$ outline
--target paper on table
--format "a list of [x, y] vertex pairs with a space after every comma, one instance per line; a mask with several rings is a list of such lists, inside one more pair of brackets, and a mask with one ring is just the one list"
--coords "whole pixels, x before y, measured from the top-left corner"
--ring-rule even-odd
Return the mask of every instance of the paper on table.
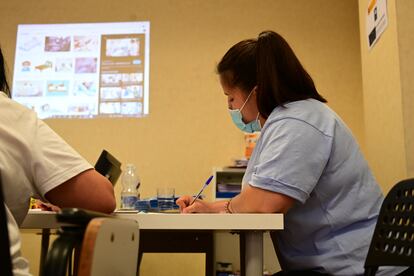
[[113, 212], [116, 213], [137, 213], [140, 211], [133, 209], [117, 209]]

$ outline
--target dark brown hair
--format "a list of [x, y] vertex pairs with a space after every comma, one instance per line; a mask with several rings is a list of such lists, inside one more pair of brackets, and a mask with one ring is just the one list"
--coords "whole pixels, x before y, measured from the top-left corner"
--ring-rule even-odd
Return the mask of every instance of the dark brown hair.
[[5, 69], [5, 65], [4, 58], [0, 47], [0, 91], [2, 91], [8, 95], [10, 98], [10, 90], [9, 86], [7, 82]]
[[262, 117], [267, 118], [275, 107], [283, 105], [290, 102], [312, 98], [323, 102], [327, 102], [318, 92], [311, 77], [305, 70], [289, 45], [282, 36], [272, 31], [266, 31], [261, 33], [257, 39], [250, 39], [241, 41], [230, 48], [219, 63], [217, 67], [217, 71], [220, 75], [225, 83], [231, 87], [238, 87], [248, 93], [257, 85], [257, 103], [258, 109]]

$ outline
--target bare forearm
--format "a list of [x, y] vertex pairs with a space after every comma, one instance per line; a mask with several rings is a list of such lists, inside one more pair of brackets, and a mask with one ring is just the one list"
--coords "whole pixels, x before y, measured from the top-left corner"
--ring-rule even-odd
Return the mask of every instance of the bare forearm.
[[63, 183], [50, 191], [46, 195], [46, 199], [52, 203], [60, 207], [77, 207], [102, 212], [109, 213], [114, 210], [116, 205], [113, 188], [110, 182], [104, 177], [94, 170], [88, 170]]
[[202, 200], [198, 200], [192, 204], [191, 203], [193, 198], [190, 196], [184, 196], [177, 200], [177, 203], [180, 207], [181, 212], [186, 213], [286, 213], [290, 207], [294, 204], [295, 200], [282, 194], [253, 187], [248, 184], [241, 193], [230, 200], [224, 201], [206, 202]]
[[235, 213], [286, 213], [290, 207], [294, 204], [294, 200], [291, 198], [284, 195], [261, 189], [253, 187], [249, 185], [238, 195], [232, 199], [228, 207], [229, 211]]

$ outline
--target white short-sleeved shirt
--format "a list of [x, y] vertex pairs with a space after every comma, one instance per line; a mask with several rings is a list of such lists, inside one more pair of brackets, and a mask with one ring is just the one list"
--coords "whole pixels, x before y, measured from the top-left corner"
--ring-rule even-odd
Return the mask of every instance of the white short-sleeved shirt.
[[250, 160], [243, 180], [244, 184], [248, 183], [252, 186], [286, 195], [296, 200], [296, 204], [286, 213], [284, 230], [276, 233], [280, 264], [284, 270], [314, 270], [335, 275], [356, 275], [363, 274], [363, 266], [376, 223], [383, 196], [357, 144], [350, 131], [339, 117], [323, 103], [313, 99], [288, 103], [283, 107], [277, 107], [267, 119]]
[[31, 196], [37, 196], [43, 198], [47, 192], [82, 172], [93, 167], [74, 150], [59, 136], [41, 120], [38, 119], [35, 112], [8, 98], [2, 91], [0, 94], [0, 138], [1, 142], [0, 151], [0, 166], [2, 181], [4, 186], [5, 198], [6, 204], [15, 218], [16, 222], [20, 225], [27, 213], [29, 206], [29, 200]]
[[0, 92], [0, 167], [1, 177], [6, 205], [10, 211], [18, 225], [22, 223], [28, 211], [30, 197], [35, 196], [44, 199], [44, 195], [49, 191], [82, 172], [92, 168], [92, 166], [83, 158], [60, 137], [42, 121], [38, 119], [35, 112], [10, 99], [2, 92]]
[[12, 262], [13, 272], [13, 276], [30, 276], [29, 268], [27, 260], [21, 256], [21, 241], [20, 236], [19, 229], [15, 220], [8, 208], [5, 205], [6, 211], [6, 216], [8, 221], [7, 225], [8, 227], [10, 246], [10, 253]]

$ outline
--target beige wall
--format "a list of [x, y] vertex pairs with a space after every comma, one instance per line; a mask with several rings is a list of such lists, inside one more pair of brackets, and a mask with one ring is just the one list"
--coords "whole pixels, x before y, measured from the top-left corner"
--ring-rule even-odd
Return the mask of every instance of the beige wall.
[[414, 1], [408, 0], [398, 0], [396, 3], [397, 25], [401, 78], [402, 100], [404, 123], [404, 130], [406, 154], [407, 174], [408, 177], [414, 177], [414, 155], [412, 154], [414, 151], [414, 80], [413, 76], [414, 68], [414, 52], [413, 48], [414, 42], [414, 22], [412, 12], [414, 9]]
[[387, 1], [388, 11], [388, 27], [372, 49], [368, 50], [365, 26], [365, 19], [369, 0], [359, 1], [361, 48], [365, 127], [365, 133], [366, 141], [365, 146], [368, 158], [374, 172], [385, 193], [398, 181], [414, 173], [413, 168], [413, 158], [412, 154], [413, 150], [413, 130], [414, 123], [412, 117], [413, 97], [413, 81], [411, 75], [414, 67], [412, 49], [414, 38], [412, 31], [414, 26], [411, 13], [413, 6], [413, 1]]
[[[150, 115], [142, 119], [47, 120], [46, 122], [87, 159], [93, 163], [102, 149], [106, 148], [125, 163], [132, 162], [136, 164], [142, 179], [141, 196], [153, 196], [158, 185], [169, 185], [175, 187], [177, 194], [195, 193], [214, 167], [230, 164], [232, 158], [243, 154], [243, 136], [232, 124], [226, 110], [226, 102], [214, 72], [215, 65], [230, 46], [242, 39], [254, 37], [262, 30], [271, 29], [279, 32], [288, 40], [313, 77], [320, 92], [328, 99], [330, 106], [340, 114], [354, 132], [360, 143], [364, 142], [364, 129], [358, 25], [358, 5], [356, 0], [299, 0], [295, 1], [287, 0], [212, 0], [208, 1], [172, 0], [119, 0], [115, 1], [81, 0], [66, 1], [46, 0], [29, 1], [23, 0], [2, 2], [0, 13], [0, 41], [10, 69], [12, 71], [17, 24], [39, 23], [100, 22], [147, 20], [151, 21]], [[149, 256], [144, 259], [143, 275], [154, 275], [153, 268], [169, 267], [173, 263], [177, 266], [172, 270], [158, 271], [156, 275], [200, 275], [203, 266], [202, 260], [193, 262], [187, 259], [169, 255], [165, 258]], [[37, 252], [36, 241], [25, 235], [24, 253], [30, 257], [36, 273]]]

